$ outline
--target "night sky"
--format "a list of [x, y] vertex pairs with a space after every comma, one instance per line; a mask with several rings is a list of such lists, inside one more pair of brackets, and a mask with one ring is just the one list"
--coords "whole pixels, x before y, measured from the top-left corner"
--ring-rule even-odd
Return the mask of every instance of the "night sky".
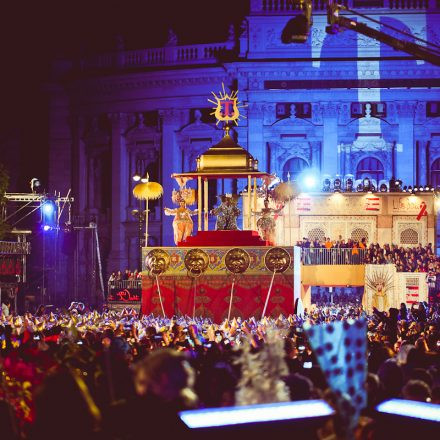
[[2, 81], [0, 131], [0, 159], [9, 167], [11, 175], [11, 190], [28, 191], [28, 181], [35, 176], [46, 180], [48, 151], [47, 132], [47, 105], [43, 85], [50, 81], [50, 66], [53, 59], [60, 58], [75, 58], [90, 54], [110, 51], [114, 48], [117, 35], [124, 35], [126, 50], [161, 46], [166, 42], [168, 29], [172, 28], [178, 36], [179, 44], [186, 44], [224, 41], [227, 37], [229, 24], [234, 22], [238, 26], [248, 11], [249, 0], [203, 1], [199, 0], [179, 1], [123, 0], [54, 1], [50, 0], [30, 1], [3, 1], [0, 22], [0, 42], [2, 65]]

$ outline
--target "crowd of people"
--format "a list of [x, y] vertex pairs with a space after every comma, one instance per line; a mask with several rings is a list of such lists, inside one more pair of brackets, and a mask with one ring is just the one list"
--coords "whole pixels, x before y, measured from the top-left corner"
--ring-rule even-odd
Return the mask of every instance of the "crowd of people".
[[[195, 408], [233, 406], [236, 402], [241, 370], [239, 359], [245, 346], [257, 353], [264, 348], [269, 332], [276, 331], [283, 344], [287, 373], [283, 379], [293, 401], [320, 398], [332, 401], [327, 382], [303, 329], [303, 323], [317, 324], [363, 317], [367, 318], [368, 373], [365, 385], [368, 398], [367, 406], [363, 411], [361, 429], [375, 432], [375, 406], [386, 398], [398, 397], [440, 404], [440, 306], [421, 303], [409, 309], [404, 305], [387, 313], [376, 311], [367, 317], [361, 306], [345, 306], [317, 307], [299, 316], [242, 320], [238, 318], [218, 324], [206, 318], [139, 316], [135, 309], [93, 311], [77, 304], [67, 310], [56, 310], [52, 313], [0, 316], [0, 366], [1, 376], [0, 399], [1, 439], [76, 438], [132, 439], [144, 437], [147, 432], [161, 432], [165, 439], [172, 435], [185, 436], [185, 430], [177, 414], [181, 410]], [[335, 417], [326, 426], [326, 430], [333, 430], [336, 437], [340, 428]]]
[[136, 269], [134, 270], [127, 269], [124, 271], [113, 271], [110, 276], [108, 280], [108, 283], [113, 284], [122, 281], [133, 281], [140, 280], [141, 278], [141, 272]]
[[[340, 235], [338, 240], [331, 240], [327, 237], [322, 240], [311, 240], [304, 238], [295, 244], [304, 249], [317, 250], [315, 259], [325, 258], [324, 254], [319, 252], [320, 249], [336, 250], [337, 249], [346, 250], [344, 264], [351, 264], [353, 260], [346, 257], [362, 256], [362, 259], [358, 262], [368, 264], [395, 264], [398, 271], [405, 272], [428, 272], [432, 269], [440, 272], [440, 259], [436, 256], [431, 244], [425, 246], [419, 245], [412, 247], [407, 247], [390, 244], [385, 244], [382, 246], [377, 243], [367, 243], [365, 238], [358, 240], [349, 239], [344, 241]], [[314, 264], [322, 264], [318, 262]]]

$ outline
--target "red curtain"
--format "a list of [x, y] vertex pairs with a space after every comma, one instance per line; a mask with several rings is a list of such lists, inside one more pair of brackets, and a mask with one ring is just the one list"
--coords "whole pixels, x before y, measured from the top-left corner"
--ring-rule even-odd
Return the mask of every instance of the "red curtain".
[[[229, 305], [232, 281], [232, 277], [224, 275], [225, 276], [204, 276], [197, 278], [190, 278], [186, 276], [163, 276], [158, 278], [164, 309], [167, 316], [178, 315], [184, 315], [193, 316], [195, 299], [195, 315], [207, 317], [218, 323], [227, 317]], [[243, 276], [236, 279], [235, 284], [231, 316], [246, 318], [253, 316], [260, 319], [272, 277], [272, 275], [260, 276]], [[278, 273], [275, 277], [267, 309], [266, 316], [277, 317], [281, 314], [287, 315], [293, 313], [293, 279]], [[157, 315], [162, 315], [156, 280], [155, 278], [144, 277], [142, 285], [142, 310], [143, 314], [153, 313]]]

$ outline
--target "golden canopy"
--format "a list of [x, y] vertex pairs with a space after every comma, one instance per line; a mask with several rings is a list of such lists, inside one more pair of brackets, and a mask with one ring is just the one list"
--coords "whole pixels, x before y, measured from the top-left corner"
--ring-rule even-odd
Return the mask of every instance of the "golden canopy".
[[205, 172], [214, 173], [234, 172], [243, 173], [258, 171], [258, 160], [254, 159], [252, 155], [234, 141], [229, 132], [229, 127], [226, 127], [224, 135], [220, 142], [212, 146], [197, 159], [197, 173], [203, 173]]

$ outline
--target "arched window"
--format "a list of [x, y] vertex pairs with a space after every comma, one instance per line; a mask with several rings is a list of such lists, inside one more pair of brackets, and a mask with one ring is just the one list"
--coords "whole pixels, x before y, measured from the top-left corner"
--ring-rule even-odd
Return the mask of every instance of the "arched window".
[[374, 179], [378, 182], [384, 178], [384, 169], [382, 163], [377, 159], [373, 157], [366, 157], [360, 161], [357, 167], [356, 175], [356, 179], [363, 179], [367, 177], [370, 179]]
[[432, 163], [431, 167], [430, 184], [434, 186], [435, 187], [440, 186], [440, 158], [438, 158]]
[[308, 237], [307, 237], [310, 241], [314, 241], [317, 240], [321, 242], [324, 241], [325, 235], [325, 233], [323, 229], [318, 227], [318, 228], [311, 229], [308, 233]]
[[416, 230], [411, 228], [406, 228], [408, 229], [403, 230], [400, 235], [400, 244], [404, 245], [408, 244], [417, 245], [419, 242], [418, 232]]
[[290, 173], [290, 180], [297, 180], [298, 177], [302, 170], [308, 167], [308, 166], [307, 162], [303, 159], [298, 157], [295, 157], [290, 159], [284, 164], [283, 171], [283, 180], [286, 181], [288, 180], [287, 174]]
[[361, 228], [357, 228], [353, 230], [351, 234], [351, 239], [360, 242], [364, 237], [368, 243], [369, 236], [367, 231]]

